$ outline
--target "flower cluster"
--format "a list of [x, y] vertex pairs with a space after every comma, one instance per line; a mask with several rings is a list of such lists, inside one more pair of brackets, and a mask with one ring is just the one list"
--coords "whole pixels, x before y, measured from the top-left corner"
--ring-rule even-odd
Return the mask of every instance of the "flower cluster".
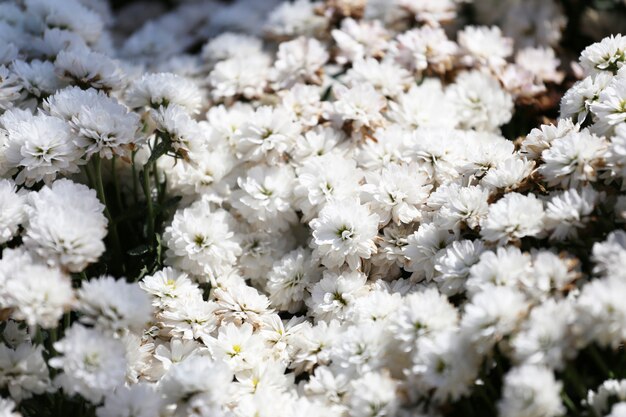
[[132, 4], [114, 11], [105, 0], [28, 0], [0, 3], [0, 365], [0, 417], [63, 415], [110, 417], [361, 417], [483, 415], [510, 417], [626, 416], [626, 192], [626, 36], [614, 34], [588, 46], [573, 63], [561, 47], [571, 3], [554, 0], [462, 0], [188, 1], [166, 10], [157, 5]]

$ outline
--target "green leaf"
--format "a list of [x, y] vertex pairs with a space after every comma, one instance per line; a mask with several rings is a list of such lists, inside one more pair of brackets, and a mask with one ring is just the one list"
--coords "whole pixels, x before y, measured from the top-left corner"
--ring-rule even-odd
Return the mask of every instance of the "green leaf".
[[156, 145], [153, 150], [148, 160], [145, 165], [149, 165], [156, 161], [160, 157], [164, 155], [168, 152], [172, 150], [172, 142], [169, 140], [163, 140]]

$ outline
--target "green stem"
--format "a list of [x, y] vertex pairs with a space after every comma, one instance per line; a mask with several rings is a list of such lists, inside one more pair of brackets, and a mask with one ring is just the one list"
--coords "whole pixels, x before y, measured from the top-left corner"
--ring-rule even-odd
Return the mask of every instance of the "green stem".
[[154, 222], [155, 224], [154, 211], [151, 189], [150, 172], [151, 164], [143, 167], [143, 185], [144, 191], [148, 212], [148, 222], [147, 237], [151, 246], [154, 236]]
[[135, 163], [135, 158], [137, 151], [133, 151], [132, 153], [131, 160], [131, 166], [133, 178], [133, 195], [136, 206], [139, 202], [139, 194], [138, 196], [139, 181], [137, 173], [137, 171]]
[[118, 177], [116, 169], [116, 158], [117, 157], [113, 156], [111, 164], [112, 175], [113, 177], [113, 183], [116, 197], [116, 201], [119, 211], [123, 211], [124, 208], [122, 203], [121, 192], [119, 185]]
[[116, 224], [114, 223], [107, 204], [104, 188], [102, 177], [101, 162], [100, 156], [96, 154], [93, 159], [96, 183], [96, 189], [98, 196], [105, 208], [103, 209], [108, 220], [110, 231], [110, 235], [113, 247], [113, 252], [116, 263], [123, 268], [124, 263], [123, 260], [123, 256]]
[[575, 390], [577, 394], [581, 399], [585, 399], [587, 395], [587, 391], [585, 387], [586, 386], [576, 371], [572, 366], [568, 366], [565, 370], [564, 374], [566, 381], [570, 383]]
[[588, 350], [592, 359], [596, 365], [602, 371], [605, 376], [610, 378], [614, 378], [614, 374], [605, 363], [596, 346], [592, 344], [590, 345]]

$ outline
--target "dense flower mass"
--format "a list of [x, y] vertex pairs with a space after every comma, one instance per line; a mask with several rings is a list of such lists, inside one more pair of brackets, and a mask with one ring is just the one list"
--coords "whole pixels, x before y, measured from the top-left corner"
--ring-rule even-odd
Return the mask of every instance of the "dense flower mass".
[[0, 417], [393, 417], [498, 416], [507, 417], [626, 417], [626, 35], [626, 0], [176, 0], [172, 1], [14, 0], [0, 2]]

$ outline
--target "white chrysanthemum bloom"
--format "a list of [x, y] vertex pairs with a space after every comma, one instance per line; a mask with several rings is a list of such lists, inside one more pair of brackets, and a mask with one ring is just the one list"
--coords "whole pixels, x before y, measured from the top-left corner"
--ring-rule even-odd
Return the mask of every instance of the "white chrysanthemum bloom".
[[491, 169], [486, 174], [481, 181], [483, 185], [492, 188], [509, 190], [518, 188], [532, 173], [535, 167], [535, 162], [522, 157], [522, 158], [515, 156], [503, 160], [499, 162]]
[[504, 91], [493, 77], [477, 71], [462, 72], [447, 90], [446, 95], [452, 104], [463, 128], [490, 131], [494, 131], [511, 120], [513, 108], [513, 100], [510, 94]]
[[240, 283], [228, 286], [224, 289], [220, 288], [216, 288], [213, 293], [217, 304], [217, 308], [213, 315], [222, 323], [234, 323], [238, 326], [247, 321], [257, 328], [261, 325], [264, 317], [274, 312], [270, 307], [270, 302], [269, 298], [251, 286], [246, 285], [244, 281]]
[[405, 94], [401, 94], [393, 101], [389, 101], [389, 115], [390, 119], [411, 130], [419, 128], [454, 128], [458, 122], [452, 103], [446, 99], [442, 83], [437, 79], [427, 78], [419, 85], [413, 85]]
[[562, 37], [562, 33], [566, 26], [568, 19], [564, 14], [560, 3], [554, 0], [526, 0], [521, 2], [497, 2], [497, 5], [487, 3], [487, 7], [491, 8], [498, 14], [498, 7], [504, 7], [506, 10], [500, 10], [500, 15], [505, 14], [504, 19], [500, 24], [506, 35], [514, 39], [517, 47], [542, 45], [557, 46]]
[[596, 342], [602, 346], [610, 346], [616, 349], [626, 338], [626, 306], [620, 300], [620, 295], [626, 291], [626, 282], [618, 276], [610, 276], [606, 278], [593, 280], [584, 286], [576, 303], [576, 315], [575, 332], [586, 342]]
[[468, 292], [471, 296], [494, 286], [500, 286], [530, 288], [533, 286], [533, 272], [530, 254], [521, 252], [519, 248], [512, 246], [506, 247], [498, 247], [495, 252], [487, 251], [481, 254], [478, 262], [473, 265], [470, 269], [468, 279], [465, 285]]
[[396, 164], [391, 164], [379, 173], [366, 173], [366, 183], [361, 187], [363, 202], [368, 205], [371, 211], [379, 216], [380, 225], [386, 225], [390, 220], [396, 224], [413, 222], [421, 219], [421, 208], [426, 201], [432, 188], [429, 178], [420, 168], [417, 164], [400, 165]]
[[17, 249], [15, 250], [5, 250], [0, 265], [0, 281], [4, 287], [0, 292], [0, 305], [4, 308], [12, 308], [12, 318], [19, 320], [24, 320], [31, 326], [39, 325], [43, 328], [53, 328], [57, 326], [59, 320], [65, 312], [69, 310], [75, 300], [70, 277], [56, 267], [51, 267], [37, 263], [27, 252]]
[[581, 53], [580, 62], [588, 75], [604, 71], [615, 73], [626, 63], [626, 36], [619, 35], [612, 35], [603, 39], [599, 42], [589, 46]]
[[469, 240], [453, 241], [445, 250], [441, 256], [437, 258], [434, 268], [437, 273], [433, 279], [438, 285], [440, 292], [448, 296], [454, 295], [463, 291], [465, 287], [467, 279], [470, 273], [470, 268], [478, 262], [484, 249], [483, 241], [477, 240], [473, 241]]
[[54, 93], [65, 85], [56, 75], [54, 71], [54, 65], [49, 61], [41, 61], [36, 59], [29, 62], [19, 60], [15, 60], [11, 65], [11, 70], [18, 78], [24, 90], [36, 97], [40, 98]]
[[456, 0], [399, 0], [399, 5], [407, 9], [413, 14], [415, 15], [415, 20], [421, 23], [425, 23], [430, 26], [438, 26], [442, 23], [452, 20], [456, 17], [456, 13], [457, 9]]
[[404, 254], [407, 260], [406, 270], [413, 273], [418, 278], [432, 279], [435, 272], [434, 267], [435, 260], [443, 255], [445, 247], [454, 240], [455, 236], [451, 231], [440, 227], [433, 223], [424, 223], [419, 226], [418, 230], [407, 238], [407, 244], [404, 248]]
[[143, 75], [141, 78], [133, 82], [126, 92], [126, 101], [131, 108], [142, 108], [149, 107], [157, 109], [160, 107], [167, 107], [171, 105], [177, 105], [183, 107], [190, 113], [198, 113], [203, 102], [202, 93], [198, 85], [191, 80], [172, 73], [153, 73]]
[[558, 84], [563, 82], [564, 74], [557, 70], [561, 63], [557, 57], [554, 50], [548, 47], [528, 47], [521, 50], [516, 54], [515, 59], [517, 65], [533, 74], [534, 77], [541, 82], [550, 82]]
[[545, 293], [549, 293], [554, 290], [559, 291], [563, 291], [568, 288], [578, 276], [578, 272], [576, 268], [578, 267], [578, 261], [574, 258], [562, 257], [556, 254], [546, 250], [543, 250], [533, 253], [534, 286], [536, 290]]
[[170, 307], [159, 314], [161, 324], [171, 337], [186, 340], [201, 339], [207, 336], [216, 329], [217, 324], [217, 320], [215, 316], [216, 304], [212, 302], [207, 302], [203, 300], [201, 294], [197, 294], [174, 302]]
[[0, 179], [0, 244], [4, 244], [16, 236], [19, 228], [27, 218], [26, 213], [26, 194], [23, 192], [19, 192], [14, 182], [9, 179]]
[[54, 348], [60, 354], [49, 360], [49, 366], [61, 370], [53, 382], [69, 395], [79, 394], [93, 403], [98, 403], [104, 395], [110, 392], [124, 383], [126, 372], [126, 354], [124, 346], [121, 342], [97, 330], [86, 328], [79, 324], [74, 324], [71, 328], [67, 329], [64, 338], [54, 344]]
[[609, 148], [605, 158], [612, 174], [622, 179], [622, 190], [626, 187], [626, 183], [623, 179], [626, 178], [626, 123], [623, 123], [615, 127], [615, 135], [610, 139]]
[[340, 29], [332, 29], [331, 34], [339, 50], [338, 54], [335, 58], [336, 62], [343, 65], [367, 57], [381, 57], [389, 46], [387, 39], [391, 37], [380, 21], [376, 20], [372, 21], [357, 21], [351, 18], [342, 19]]
[[110, 276], [103, 276], [84, 282], [77, 292], [77, 310], [82, 313], [80, 320], [85, 323], [94, 325], [99, 328], [116, 332], [133, 331], [141, 331], [152, 318], [152, 309], [149, 297], [136, 283], [127, 283], [125, 279], [116, 279]]
[[570, 118], [563, 118], [558, 120], [558, 125], [548, 125], [544, 124], [539, 128], [534, 128], [524, 139], [521, 144], [520, 153], [534, 160], [540, 158], [543, 151], [550, 148], [552, 142], [556, 139], [562, 138], [572, 132], [577, 132], [578, 128]]
[[303, 212], [305, 221], [309, 220], [316, 216], [321, 208], [332, 199], [352, 199], [358, 196], [359, 184], [362, 178], [362, 172], [357, 169], [355, 161], [335, 152], [331, 152], [320, 156], [312, 156], [304, 161], [302, 165], [296, 169], [297, 175], [294, 191], [296, 207]]
[[301, 127], [299, 123], [293, 120], [292, 114], [282, 107], [261, 106], [241, 125], [239, 133], [234, 138], [237, 142], [237, 148], [242, 154], [245, 159], [255, 161], [263, 161], [270, 164], [275, 165], [282, 161], [286, 153], [293, 148], [296, 138], [301, 132]]
[[388, 373], [376, 372], [370, 372], [357, 379], [351, 381], [347, 400], [350, 408], [350, 417], [361, 417], [395, 415], [399, 405], [399, 401], [397, 397], [396, 390], [397, 383]]
[[48, 27], [62, 27], [78, 35], [85, 42], [97, 44], [99, 40], [102, 36], [105, 23], [103, 17], [90, 7], [85, 5], [78, 1], [70, 0], [61, 3], [48, 1], [37, 1], [31, 0], [26, 3], [26, 8], [29, 14], [39, 19]]
[[611, 407], [611, 411], [610, 414], [607, 414], [607, 417], [622, 417], [626, 416], [626, 402], [620, 402], [615, 404]]
[[382, 125], [384, 122], [381, 112], [387, 104], [384, 96], [377, 92], [371, 84], [359, 84], [353, 87], [349, 88], [342, 85], [337, 85], [332, 89], [337, 99], [333, 104], [334, 111], [341, 120], [351, 122], [354, 130], [357, 131], [362, 128], [367, 128], [374, 129]]
[[140, 142], [139, 132], [140, 128], [140, 117], [135, 113], [130, 112], [116, 100], [99, 91], [91, 104], [81, 106], [77, 113], [72, 115], [68, 121], [76, 136], [74, 140], [77, 146], [85, 152], [84, 158], [88, 158], [95, 153], [110, 160], [114, 155], [127, 156], [134, 146]]
[[522, 323], [520, 331], [516, 333], [511, 342], [514, 360], [520, 364], [542, 365], [550, 368], [559, 370], [563, 369], [566, 360], [570, 359], [576, 354], [575, 343], [571, 330], [575, 317], [574, 304], [569, 300], [557, 301], [550, 299], [532, 309], [529, 318]]
[[339, 274], [328, 271], [325, 271], [322, 280], [311, 286], [311, 298], [307, 300], [307, 305], [311, 310], [311, 314], [318, 320], [345, 319], [353, 306], [357, 298], [366, 294], [368, 290], [366, 286], [367, 276], [358, 271], [352, 271]]
[[162, 403], [162, 399], [159, 392], [149, 384], [141, 383], [127, 387], [123, 386], [119, 387], [113, 392], [106, 394], [103, 405], [96, 409], [96, 417], [159, 417], [161, 412]]
[[562, 404], [560, 395], [562, 387], [562, 382], [556, 380], [552, 371], [544, 367], [531, 365], [524, 365], [513, 369], [505, 376], [502, 397], [498, 403], [499, 414], [503, 417], [518, 417], [522, 416], [535, 417], [553, 417], [565, 414], [565, 408]]
[[240, 33], [226, 32], [218, 35], [207, 42], [202, 49], [201, 55], [204, 60], [211, 62], [216, 62], [239, 56], [244, 57], [262, 52], [263, 43], [262, 40], [256, 37]]
[[608, 141], [603, 137], [599, 137], [586, 130], [579, 132], [572, 132], [563, 137], [554, 140], [549, 149], [544, 150], [541, 156], [544, 162], [538, 169], [539, 173], [543, 175], [549, 185], [557, 185], [574, 187], [581, 183], [593, 182], [597, 180], [598, 170], [603, 166], [608, 147]]
[[490, 194], [489, 190], [480, 186], [459, 187], [452, 185], [447, 190], [446, 200], [435, 215], [435, 221], [439, 227], [457, 230], [463, 225], [475, 230], [479, 225], [481, 221], [487, 217], [489, 209], [488, 199]]
[[152, 275], [145, 276], [139, 283], [140, 288], [153, 296], [152, 304], [157, 307], [164, 308], [174, 306], [178, 301], [201, 296], [200, 290], [197, 284], [191, 281], [187, 274], [170, 267], [166, 267]]
[[320, 271], [313, 262], [310, 252], [303, 248], [299, 248], [290, 252], [275, 262], [267, 278], [266, 289], [273, 306], [280, 310], [285, 310], [295, 314], [302, 307], [306, 294], [306, 289], [320, 278]]
[[0, 397], [0, 415], [3, 417], [22, 417], [22, 414], [16, 411], [16, 405], [13, 400]]
[[400, 66], [389, 60], [385, 60], [380, 62], [373, 58], [368, 58], [354, 62], [352, 67], [347, 73], [343, 81], [350, 86], [355, 86], [361, 84], [371, 84], [378, 92], [387, 97], [395, 97], [407, 90], [414, 81], [410, 73]]
[[434, 389], [433, 398], [437, 403], [444, 403], [449, 400], [454, 401], [469, 393], [472, 388], [479, 373], [480, 357], [468, 339], [456, 329], [438, 333], [434, 338], [419, 338], [414, 356], [410, 380], [420, 391]]
[[379, 170], [391, 163], [409, 163], [414, 161], [413, 155], [410, 154], [408, 146], [413, 138], [409, 130], [397, 124], [392, 124], [376, 129], [372, 136], [377, 140], [366, 140], [356, 151], [356, 159], [359, 167], [369, 170]]
[[545, 215], [542, 201], [536, 198], [535, 194], [524, 195], [517, 193], [509, 193], [495, 203], [490, 205], [488, 214], [481, 223], [481, 234], [487, 241], [505, 243], [509, 241], [515, 241], [527, 236], [534, 237], [541, 237], [544, 230], [544, 219]]
[[353, 271], [361, 266], [361, 258], [368, 259], [376, 252], [376, 246], [374, 241], [378, 233], [379, 216], [372, 214], [367, 207], [354, 200], [333, 200], [325, 205], [319, 213], [319, 217], [310, 222], [313, 238], [311, 245], [314, 249], [314, 256], [320, 259], [321, 263], [330, 268], [339, 268], [346, 263]]
[[59, 52], [54, 63], [56, 73], [61, 79], [74, 83], [82, 88], [89, 87], [105, 90], [117, 90], [123, 86], [123, 74], [117, 62], [106, 55], [98, 52], [93, 51], [86, 47], [76, 47], [71, 49], [67, 49]]
[[234, 232], [234, 220], [229, 213], [221, 209], [212, 211], [208, 204], [201, 200], [191, 206], [177, 211], [170, 225], [166, 227], [163, 236], [163, 241], [167, 247], [166, 256], [166, 262], [170, 265], [194, 276], [202, 281], [206, 281], [227, 273], [233, 268], [241, 251], [238, 239]]
[[291, 41], [281, 43], [279, 47], [274, 65], [270, 76], [273, 82], [273, 86], [275, 90], [288, 89], [298, 82], [317, 84], [321, 84], [323, 67], [329, 58], [329, 55], [324, 45], [314, 38], [300, 37]]
[[590, 389], [587, 395], [587, 404], [599, 415], [605, 415], [609, 410], [609, 406], [613, 403], [626, 401], [626, 380], [607, 379], [594, 391]]
[[497, 343], [516, 329], [528, 308], [528, 303], [523, 294], [514, 288], [505, 286], [491, 286], [473, 296], [470, 302], [465, 305], [460, 327], [462, 333], [473, 342], [476, 349], [483, 353], [487, 352]]
[[626, 74], [620, 72], [600, 94], [598, 99], [590, 107], [591, 112], [596, 116], [596, 122], [593, 126], [593, 131], [602, 134], [607, 134], [613, 131], [614, 127], [626, 121]]
[[501, 67], [506, 63], [506, 59], [513, 54], [513, 39], [508, 38], [503, 36], [499, 27], [495, 26], [491, 27], [479, 26], [468, 26], [458, 32], [458, 42], [462, 53], [465, 55], [463, 59], [468, 66], [486, 65], [495, 69]]
[[626, 232], [618, 229], [609, 234], [605, 241], [594, 243], [592, 252], [595, 264], [593, 272], [602, 276], [614, 276], [623, 277], [624, 271], [622, 270], [624, 262], [626, 259]]
[[320, 400], [327, 404], [341, 404], [344, 396], [348, 392], [350, 381], [345, 373], [331, 370], [328, 366], [318, 366], [314, 371], [310, 378], [303, 386], [303, 392], [306, 394], [307, 398]]
[[575, 189], [571, 189], [555, 195], [546, 203], [546, 212], [545, 225], [547, 230], [550, 231], [550, 238], [558, 240], [564, 240], [578, 237], [578, 229], [584, 228], [589, 220], [588, 217], [593, 211], [600, 196], [593, 188], [588, 186], [583, 188], [579, 191]]
[[[34, 116], [23, 114], [12, 114], [8, 112], [2, 116], [0, 123], [4, 123], [7, 133], [6, 148], [3, 153], [7, 166], [21, 170], [16, 178], [16, 183], [30, 186], [42, 180], [49, 184], [59, 174], [78, 173], [80, 161], [83, 151], [76, 146], [70, 126], [60, 119], [42, 114]], [[14, 115], [15, 119], [11, 120]]]
[[239, 327], [233, 323], [229, 323], [221, 326], [216, 339], [211, 338], [204, 341], [208, 345], [212, 355], [216, 360], [227, 364], [233, 372], [239, 372], [252, 369], [261, 359], [265, 348], [263, 339], [259, 334], [254, 332], [253, 326], [249, 323], [244, 323]]
[[587, 117], [593, 104], [597, 102], [602, 91], [609, 85], [613, 78], [612, 74], [604, 72], [588, 77], [576, 83], [573, 87], [566, 91], [561, 100], [560, 113], [561, 118], [572, 118], [579, 124], [583, 123]]
[[107, 220], [103, 213], [104, 207], [98, 199], [95, 192], [84, 185], [75, 183], [69, 180], [63, 179], [55, 181], [51, 186], [45, 186], [38, 192], [29, 194], [28, 199], [30, 207], [29, 212], [29, 221], [25, 227], [24, 244], [28, 249], [32, 250], [48, 263], [61, 266], [73, 272], [81, 272], [88, 264], [96, 262], [105, 250], [103, 241], [107, 232]]
[[413, 350], [418, 339], [426, 337], [435, 337], [437, 333], [455, 328], [458, 324], [459, 319], [457, 309], [449, 302], [447, 298], [434, 288], [430, 288], [422, 292], [418, 292], [412, 293], [403, 298], [402, 304], [392, 316], [390, 323], [390, 328], [394, 337], [400, 341], [402, 349], [407, 352]]
[[217, 63], [209, 75], [208, 80], [213, 89], [211, 92], [214, 99], [219, 100], [240, 96], [250, 99], [262, 96], [268, 82], [270, 67], [270, 60], [265, 54], [257, 53], [243, 57], [237, 56]]
[[294, 236], [290, 233], [286, 234], [277, 232], [269, 233], [265, 229], [250, 226], [244, 230], [240, 235], [242, 252], [238, 261], [238, 269], [242, 275], [254, 281], [264, 282], [275, 261], [297, 247], [296, 240]]
[[230, 397], [229, 387], [234, 375], [225, 363], [211, 360], [208, 356], [192, 356], [173, 366], [169, 370], [160, 382], [160, 388], [166, 404], [176, 405], [176, 411], [175, 416], [180, 417], [195, 415], [210, 416], [223, 416], [222, 406], [226, 404]]
[[331, 349], [330, 356], [332, 367], [341, 369], [349, 375], [360, 375], [372, 371], [381, 370], [386, 367], [388, 362], [386, 358], [389, 353], [393, 341], [386, 325], [384, 322], [367, 322], [352, 326], [348, 326], [345, 331], [340, 333], [338, 339]]
[[398, 35], [395, 41], [391, 45], [391, 56], [399, 63], [411, 71], [416, 72], [421, 72], [429, 67], [435, 71], [442, 73], [451, 68], [453, 64], [453, 59], [458, 52], [458, 47], [456, 43], [449, 40], [444, 30], [440, 27], [423, 26], [423, 27], [412, 29]]
[[398, 292], [390, 292], [382, 281], [375, 283], [381, 285], [373, 289], [363, 296], [356, 299], [354, 306], [351, 310], [351, 317], [348, 319], [357, 325], [380, 323], [389, 324], [392, 317], [402, 304], [402, 295]]
[[[292, 119], [297, 120], [304, 126], [315, 127], [319, 124], [319, 120], [323, 110], [323, 102], [321, 101], [322, 91], [321, 87], [316, 85], [311, 85], [298, 83], [286, 90], [279, 91], [278, 94], [281, 100], [282, 106], [293, 114]], [[296, 140], [301, 139], [299, 136]]]
[[278, 37], [294, 37], [302, 35], [306, 35], [310, 36], [319, 34], [325, 31], [329, 23], [327, 16], [321, 16], [316, 12], [316, 8], [322, 4], [318, 2], [312, 2], [308, 0], [296, 0], [292, 2], [279, 2], [281, 3], [268, 14], [265, 30]]
[[249, 170], [246, 177], [240, 177], [237, 182], [240, 189], [233, 192], [231, 201], [234, 208], [250, 223], [261, 228], [268, 228], [272, 230], [284, 231], [297, 222], [297, 216], [292, 206], [293, 194], [293, 186], [295, 178], [293, 170], [289, 165], [283, 165], [268, 167], [260, 165]]
[[12, 108], [15, 102], [21, 98], [22, 94], [21, 95], [22, 86], [18, 77], [5, 66], [0, 64], [0, 110], [6, 110]]
[[161, 106], [157, 109], [151, 109], [150, 114], [156, 125], [156, 129], [163, 134], [167, 136], [167, 140], [171, 141], [172, 147], [176, 153], [180, 154], [184, 159], [188, 159], [190, 154], [201, 152], [208, 141], [209, 132], [202, 128], [204, 127], [191, 117], [186, 109], [178, 105], [171, 104], [166, 107]]
[[[43, 357], [43, 346], [25, 342], [20, 344], [13, 349], [5, 345], [4, 343], [0, 344], [0, 387], [4, 390], [8, 390], [10, 397], [19, 402], [24, 399], [28, 399], [35, 395], [43, 394], [52, 390], [48, 368]], [[5, 416], [3, 415], [0, 410], [0, 416]]]

